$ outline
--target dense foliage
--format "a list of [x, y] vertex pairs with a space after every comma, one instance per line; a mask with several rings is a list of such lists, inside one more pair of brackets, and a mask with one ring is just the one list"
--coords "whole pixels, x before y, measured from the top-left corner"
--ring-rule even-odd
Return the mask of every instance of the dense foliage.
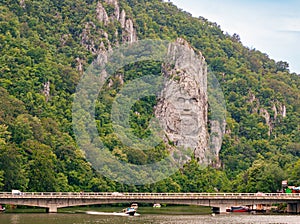
[[[116, 44], [113, 33], [120, 25], [112, 21], [110, 26], [105, 26], [95, 18], [97, 1], [93, 0], [27, 0], [23, 1], [11, 0], [0, 0], [0, 141], [0, 191], [8, 191], [18, 189], [25, 191], [111, 191], [198, 192], [229, 191], [250, 192], [275, 192], [281, 188], [281, 181], [286, 178], [291, 184], [300, 185], [300, 115], [300, 76], [294, 73], [290, 73], [286, 62], [276, 62], [260, 51], [244, 47], [238, 35], [231, 36], [223, 32], [218, 25], [203, 18], [193, 18], [190, 14], [179, 9], [171, 3], [157, 0], [119, 0], [120, 6], [134, 22], [139, 40], [147, 38], [169, 40], [174, 40], [178, 37], [183, 37], [196, 49], [200, 50], [206, 59], [210, 69], [218, 78], [224, 93], [227, 105], [227, 126], [221, 153], [222, 168], [217, 169], [210, 167], [203, 171], [196, 162], [192, 161], [168, 179], [152, 185], [140, 186], [129, 186], [114, 182], [98, 174], [85, 159], [74, 139], [72, 127], [72, 102], [77, 84], [82, 73], [78, 67], [78, 58], [85, 68], [97, 57], [82, 44], [82, 33], [87, 22], [92, 21], [96, 27], [95, 32], [90, 34], [99, 41], [97, 29], [106, 31], [111, 42]], [[166, 153], [164, 145], [160, 145], [147, 154], [121, 146], [110, 125], [110, 108], [120, 84], [116, 75], [113, 88], [106, 87], [99, 97], [99, 101], [96, 107], [96, 119], [100, 135], [113, 154], [125, 161], [137, 164], [142, 164], [157, 160]], [[139, 138], [147, 135], [147, 124], [152, 114], [156, 99], [149, 97], [137, 102], [134, 106], [130, 124]], [[142, 74], [156, 74], [160, 72], [155, 63], [129, 65], [123, 72], [125, 82]], [[108, 12], [112, 10], [110, 4], [102, 3]]]

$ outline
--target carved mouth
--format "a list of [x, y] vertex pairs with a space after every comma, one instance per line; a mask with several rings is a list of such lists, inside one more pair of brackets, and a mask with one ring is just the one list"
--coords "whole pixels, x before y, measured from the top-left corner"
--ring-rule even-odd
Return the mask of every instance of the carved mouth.
[[181, 117], [185, 118], [183, 117], [188, 117], [190, 120], [190, 117], [196, 118], [198, 116], [197, 113], [191, 112], [182, 112], [180, 113]]
[[181, 124], [185, 126], [193, 126], [197, 125], [197, 120], [195, 119], [182, 119]]

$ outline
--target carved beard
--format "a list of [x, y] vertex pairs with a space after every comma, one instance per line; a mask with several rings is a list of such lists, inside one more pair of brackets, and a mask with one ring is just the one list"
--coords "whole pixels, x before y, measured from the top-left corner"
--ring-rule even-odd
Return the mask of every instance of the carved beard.
[[194, 114], [188, 115], [181, 115], [181, 123], [180, 132], [182, 136], [192, 136], [196, 137], [199, 131], [198, 121], [197, 117], [194, 117], [198, 115]]

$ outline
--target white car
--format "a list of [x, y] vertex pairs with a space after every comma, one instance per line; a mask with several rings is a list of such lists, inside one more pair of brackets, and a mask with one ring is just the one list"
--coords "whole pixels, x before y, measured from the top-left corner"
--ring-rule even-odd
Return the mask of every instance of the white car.
[[22, 195], [21, 191], [17, 190], [12, 190], [12, 195]]
[[116, 192], [114, 192], [110, 195], [113, 196], [124, 196], [124, 194], [122, 193]]

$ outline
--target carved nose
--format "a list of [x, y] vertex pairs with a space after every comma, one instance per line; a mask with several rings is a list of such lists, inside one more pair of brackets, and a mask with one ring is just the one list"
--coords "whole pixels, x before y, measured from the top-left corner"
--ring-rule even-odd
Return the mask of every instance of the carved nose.
[[190, 111], [191, 109], [191, 105], [188, 103], [186, 103], [184, 109], [182, 110], [186, 111]]
[[190, 111], [191, 107], [191, 105], [189, 101], [190, 100], [185, 100], [184, 105], [184, 111]]

